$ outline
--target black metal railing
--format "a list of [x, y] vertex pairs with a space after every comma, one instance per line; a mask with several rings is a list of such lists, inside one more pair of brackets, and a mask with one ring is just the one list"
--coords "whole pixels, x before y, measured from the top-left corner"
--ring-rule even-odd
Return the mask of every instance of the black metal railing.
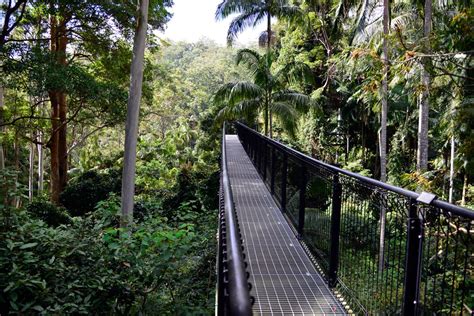
[[436, 199], [434, 195], [426, 193], [419, 194], [350, 172], [319, 161], [264, 136], [240, 123], [236, 123], [237, 133], [244, 147], [259, 173], [302, 242], [315, 259], [329, 286], [344, 299], [346, 307], [357, 314], [393, 314], [418, 315], [471, 314], [474, 306], [474, 248], [473, 235], [474, 212]]
[[250, 290], [251, 286], [248, 281], [249, 275], [246, 269], [247, 265], [245, 261], [244, 249], [242, 243], [242, 239], [233, 200], [231, 186], [228, 173], [226, 152], [225, 135], [225, 123], [223, 129], [222, 144], [221, 173], [219, 199], [220, 206], [219, 216], [218, 250], [217, 267], [218, 271], [217, 294], [217, 315], [252, 315]]

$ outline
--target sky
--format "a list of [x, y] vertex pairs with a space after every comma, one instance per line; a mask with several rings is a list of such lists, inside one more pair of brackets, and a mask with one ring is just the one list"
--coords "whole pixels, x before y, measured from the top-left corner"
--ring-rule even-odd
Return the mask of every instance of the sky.
[[[215, 21], [215, 12], [218, 5], [222, 0], [174, 0], [174, 4], [171, 10], [173, 14], [172, 19], [168, 22], [164, 37], [174, 41], [178, 41], [195, 42], [205, 37], [214, 40], [217, 44], [226, 45], [226, 40], [227, 30], [232, 18], [232, 16], [222, 21]], [[256, 43], [260, 33], [265, 30], [265, 24], [257, 25], [255, 29], [251, 28], [243, 32], [238, 36], [237, 41], [243, 44]]]

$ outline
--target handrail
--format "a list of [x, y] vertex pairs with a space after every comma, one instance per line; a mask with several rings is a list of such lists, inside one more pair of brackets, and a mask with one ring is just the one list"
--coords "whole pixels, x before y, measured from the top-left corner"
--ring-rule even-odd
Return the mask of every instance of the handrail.
[[228, 174], [225, 135], [225, 124], [224, 122], [222, 137], [221, 186], [221, 195], [220, 242], [222, 243], [219, 247], [220, 254], [219, 265], [219, 274], [218, 295], [217, 309], [219, 315], [252, 315], [251, 302], [248, 279], [249, 275], [246, 271], [246, 264], [244, 260], [243, 248], [237, 216], [235, 211], [231, 185]]
[[[419, 198], [421, 194], [402, 188], [391, 185], [387, 183], [364, 176], [332, 165], [321, 161], [302, 153], [260, 133], [239, 122], [234, 123], [240, 127], [257, 136], [264, 139], [270, 143], [294, 157], [311, 165], [322, 166], [334, 172], [346, 175], [357, 179], [361, 181], [402, 195], [415, 200]], [[454, 214], [474, 219], [474, 211], [469, 209], [446, 202], [435, 198], [431, 201], [430, 205], [444, 209]]]

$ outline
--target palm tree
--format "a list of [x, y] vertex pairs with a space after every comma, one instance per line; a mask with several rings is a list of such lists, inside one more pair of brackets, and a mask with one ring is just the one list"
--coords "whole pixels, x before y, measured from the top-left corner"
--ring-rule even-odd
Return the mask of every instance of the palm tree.
[[[254, 27], [259, 23], [266, 20], [267, 26], [266, 30], [259, 36], [259, 44], [262, 46], [266, 45], [268, 55], [270, 53], [271, 45], [274, 41], [275, 37], [272, 31], [271, 22], [271, 17], [276, 17], [282, 19], [294, 19], [300, 15], [301, 11], [298, 6], [289, 5], [287, 0], [224, 0], [218, 5], [215, 16], [217, 20], [222, 19], [237, 13], [239, 15], [230, 23], [227, 36], [228, 43], [232, 44], [237, 36], [246, 28], [250, 26]], [[265, 115], [269, 116], [270, 134], [272, 138], [272, 109]]]
[[259, 23], [266, 20], [267, 24], [267, 29], [260, 37], [266, 39], [267, 48], [269, 51], [273, 36], [271, 26], [271, 18], [276, 17], [282, 19], [294, 18], [298, 16], [300, 12], [300, 7], [289, 5], [287, 0], [223, 0], [218, 6], [215, 14], [216, 19], [220, 20], [237, 13], [239, 15], [233, 19], [229, 26], [227, 38], [229, 44], [232, 44], [240, 32], [250, 26], [254, 27]]
[[307, 95], [286, 88], [286, 83], [297, 78], [305, 77], [307, 74], [305, 65], [294, 63], [287, 66], [272, 74], [271, 67], [274, 57], [271, 53], [261, 55], [256, 51], [249, 49], [243, 49], [238, 51], [236, 59], [237, 64], [244, 64], [250, 71], [254, 79], [253, 82], [233, 82], [223, 85], [216, 93], [214, 100], [215, 103], [224, 106], [218, 115], [218, 121], [228, 119], [245, 118], [248, 120], [252, 120], [257, 116], [259, 112], [263, 112], [264, 118], [264, 133], [269, 136], [269, 112], [272, 110], [279, 119], [285, 130], [292, 134], [294, 133], [296, 126], [296, 118], [298, 114], [308, 110], [312, 103], [310, 99]]

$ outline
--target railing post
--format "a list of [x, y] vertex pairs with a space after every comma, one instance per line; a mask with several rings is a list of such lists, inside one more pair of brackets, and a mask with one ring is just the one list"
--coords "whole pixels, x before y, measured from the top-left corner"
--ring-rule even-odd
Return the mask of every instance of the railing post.
[[342, 187], [339, 180], [339, 174], [335, 173], [333, 177], [332, 200], [331, 225], [330, 236], [331, 240], [330, 245], [330, 257], [328, 279], [328, 284], [330, 288], [336, 287], [337, 282], [337, 278], [339, 262], [339, 246], [340, 228], [341, 214], [342, 192]]
[[281, 210], [283, 213], [286, 212], [286, 192], [287, 178], [287, 174], [288, 158], [286, 153], [284, 151], [283, 154], [283, 163], [282, 174], [281, 193]]
[[410, 199], [409, 214], [407, 225], [407, 238], [406, 257], [405, 268], [404, 291], [403, 315], [418, 315], [419, 295], [419, 290], [421, 275], [421, 265], [423, 237], [424, 232], [422, 220], [418, 217], [416, 200]]
[[270, 184], [271, 194], [274, 195], [275, 193], [275, 181], [276, 163], [276, 154], [275, 156], [276, 151], [274, 146], [272, 146], [272, 150], [271, 165], [271, 176], [270, 174], [271, 180]]
[[307, 172], [306, 168], [303, 163], [300, 169], [301, 174], [300, 175], [300, 183], [299, 191], [300, 189], [299, 198], [299, 205], [298, 226], [298, 237], [301, 238], [303, 234], [304, 230], [305, 214], [305, 203], [306, 187], [307, 183], [306, 170]]

